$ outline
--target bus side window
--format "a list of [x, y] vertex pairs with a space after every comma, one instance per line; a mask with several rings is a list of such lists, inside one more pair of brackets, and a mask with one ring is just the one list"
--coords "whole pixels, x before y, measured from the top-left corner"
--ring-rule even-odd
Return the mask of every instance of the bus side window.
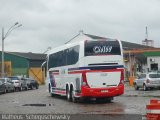
[[79, 46], [75, 46], [75, 47], [70, 48], [67, 55], [67, 65], [71, 65], [76, 63], [78, 61], [79, 55]]

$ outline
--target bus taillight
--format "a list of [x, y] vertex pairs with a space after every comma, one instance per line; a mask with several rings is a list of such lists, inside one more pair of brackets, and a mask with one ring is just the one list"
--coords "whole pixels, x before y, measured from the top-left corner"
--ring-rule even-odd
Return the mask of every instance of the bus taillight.
[[82, 75], [82, 86], [85, 87], [89, 87], [88, 82], [87, 84], [86, 74], [84, 72]]
[[121, 74], [120, 84], [123, 84], [124, 82], [124, 69], [123, 71], [122, 69]]
[[83, 81], [82, 84], [82, 86], [87, 86], [87, 83]]

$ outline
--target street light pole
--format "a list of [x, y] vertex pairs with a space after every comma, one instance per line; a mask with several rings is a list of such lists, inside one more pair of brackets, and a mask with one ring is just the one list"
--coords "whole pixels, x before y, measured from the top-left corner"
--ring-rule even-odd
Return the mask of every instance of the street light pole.
[[2, 65], [1, 76], [4, 77], [4, 28], [2, 28]]
[[[4, 28], [2, 28], [2, 55], [1, 53], [2, 57], [1, 55], [2, 59], [2, 62], [1, 60], [2, 64], [2, 71], [1, 69], [2, 73], [1, 71], [1, 77], [4, 77], [5, 76], [4, 69], [4, 41], [7, 36], [11, 33], [11, 31], [23, 25], [21, 23], [20, 25], [17, 21], [13, 26], [11, 26], [7, 32], [6, 31], [6, 35], [4, 32]], [[17, 27], [17, 25], [18, 25], [18, 26]]]

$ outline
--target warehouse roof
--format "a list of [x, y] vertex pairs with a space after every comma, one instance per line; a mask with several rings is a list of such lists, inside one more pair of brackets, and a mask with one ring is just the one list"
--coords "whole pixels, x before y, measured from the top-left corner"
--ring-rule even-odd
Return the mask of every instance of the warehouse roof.
[[122, 42], [123, 49], [126, 50], [140, 49], [149, 48], [155, 48], [153, 47], [147, 46], [139, 44], [128, 42], [124, 41], [120, 41]]
[[17, 52], [7, 52], [10, 54], [16, 55], [22, 57], [27, 58], [25, 59], [36, 60], [45, 60], [46, 56], [46, 54], [37, 53], [27, 52], [29, 53]]

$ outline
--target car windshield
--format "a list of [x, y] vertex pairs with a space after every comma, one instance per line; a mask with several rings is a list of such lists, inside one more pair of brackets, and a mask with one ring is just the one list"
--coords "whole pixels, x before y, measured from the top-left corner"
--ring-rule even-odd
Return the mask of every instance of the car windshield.
[[149, 74], [149, 77], [152, 78], [160, 78], [160, 74]]
[[8, 77], [12, 80], [19, 80], [18, 77]]
[[146, 74], [141, 74], [139, 77], [140, 79], [145, 78], [146, 78]]
[[1, 82], [5, 82], [5, 79], [0, 79]]

